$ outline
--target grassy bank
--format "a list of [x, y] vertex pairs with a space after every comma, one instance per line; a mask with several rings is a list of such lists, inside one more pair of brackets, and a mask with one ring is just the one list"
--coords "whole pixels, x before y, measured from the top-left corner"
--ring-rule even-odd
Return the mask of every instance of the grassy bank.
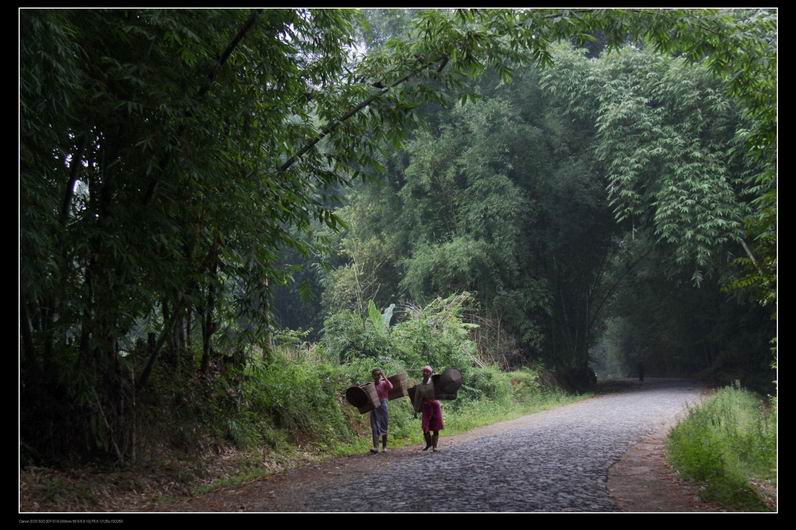
[[686, 479], [704, 483], [703, 496], [708, 500], [718, 502], [734, 509], [746, 511], [764, 511], [770, 509], [771, 498], [766, 499], [764, 492], [771, 489], [776, 480], [776, 427], [777, 423], [776, 404], [767, 402], [751, 392], [737, 388], [725, 387], [704, 403], [690, 411], [689, 416], [670, 433], [668, 444], [669, 460]]

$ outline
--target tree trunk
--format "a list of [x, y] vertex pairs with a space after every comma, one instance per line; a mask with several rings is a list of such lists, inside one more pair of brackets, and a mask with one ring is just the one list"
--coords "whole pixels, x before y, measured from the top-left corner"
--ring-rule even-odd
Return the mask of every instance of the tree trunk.
[[206, 258], [208, 284], [206, 300], [200, 312], [203, 344], [202, 345], [202, 357], [200, 365], [200, 372], [206, 372], [209, 366], [212, 349], [211, 344], [211, 339], [216, 327], [213, 316], [215, 310], [218, 266], [218, 258], [221, 242], [220, 236], [216, 234], [211, 248]]
[[186, 353], [186, 357], [189, 369], [193, 370], [195, 361], [193, 353], [191, 333], [192, 335], [192, 329], [193, 311], [191, 306], [189, 305], [186, 311], [187, 312], [185, 320], [185, 337], [184, 341]]
[[[263, 303], [263, 309], [262, 314], [267, 326], [266, 331], [266, 339], [262, 354], [263, 360], [266, 364], [271, 362], [271, 360], [273, 349], [273, 337], [270, 331], [269, 312], [269, 305], [267, 299]], [[268, 277], [264, 278], [265, 294], [266, 298], [268, 296], [269, 282]]]
[[203, 351], [200, 371], [205, 372], [209, 365], [211, 349], [211, 340], [212, 336], [215, 331], [215, 323], [213, 317], [215, 302], [215, 278], [213, 278], [208, 287], [208, 293], [207, 300], [204, 311], [204, 317], [202, 325], [203, 345]]
[[[146, 385], [152, 369], [161, 349], [171, 333], [175, 318], [173, 317], [165, 322], [164, 323], [164, 328], [161, 332], [160, 336], [152, 348], [150, 338], [150, 346], [151, 350], [149, 358], [146, 365], [138, 379], [135, 386], [139, 389]], [[178, 300], [175, 311], [178, 311], [181, 300]]]
[[[172, 311], [172, 315], [170, 319], [170, 315], [168, 301], [164, 300], [161, 303], [164, 327], [168, 326], [169, 331], [167, 335], [167, 349], [166, 347], [167, 355], [166, 360], [173, 370], [177, 370], [177, 342], [176, 337], [179, 324], [179, 316]], [[172, 323], [168, 324], [171, 319]]]
[[20, 302], [20, 324], [22, 339], [22, 361], [26, 362], [35, 367], [37, 371], [41, 371], [34, 347], [31, 325], [24, 299]]

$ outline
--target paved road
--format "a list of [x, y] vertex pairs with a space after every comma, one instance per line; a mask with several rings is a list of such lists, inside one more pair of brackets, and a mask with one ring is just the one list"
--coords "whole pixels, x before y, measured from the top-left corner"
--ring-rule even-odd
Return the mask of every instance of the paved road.
[[347, 478], [341, 477], [335, 484], [310, 493], [303, 508], [308, 511], [343, 512], [513, 512], [620, 511], [609, 495], [606, 485], [608, 470], [633, 443], [698, 399], [702, 388], [693, 382], [670, 380], [650, 380], [644, 384], [624, 392], [599, 397], [526, 417], [512, 430], [446, 447], [441, 438], [441, 451], [435, 454], [429, 452], [395, 462], [383, 462], [376, 471]]

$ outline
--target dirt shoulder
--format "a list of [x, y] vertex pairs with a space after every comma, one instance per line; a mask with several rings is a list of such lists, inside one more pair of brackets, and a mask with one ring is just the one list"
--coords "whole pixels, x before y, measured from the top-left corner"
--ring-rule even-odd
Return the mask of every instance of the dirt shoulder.
[[[630, 448], [620, 460], [609, 469], [608, 486], [611, 495], [623, 512], [725, 512], [730, 510], [715, 504], [701, 500], [699, 486], [681, 479], [666, 459], [666, 443], [669, 432], [686, 416], [684, 412], [661, 425]], [[703, 395], [703, 399], [710, 394], [706, 391]]]

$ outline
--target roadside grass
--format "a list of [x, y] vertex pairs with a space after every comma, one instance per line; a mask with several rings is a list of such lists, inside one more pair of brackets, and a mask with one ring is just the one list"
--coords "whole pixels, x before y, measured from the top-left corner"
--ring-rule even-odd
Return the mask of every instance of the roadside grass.
[[749, 391], [725, 386], [706, 402], [691, 410], [685, 420], [671, 431], [667, 444], [668, 456], [675, 468], [684, 478], [704, 484], [702, 494], [704, 498], [741, 511], [768, 511], [773, 507], [764, 501], [753, 484], [760, 483], [772, 484], [776, 482], [776, 428], [777, 424], [776, 403], [769, 403]]
[[469, 403], [458, 411], [451, 414], [445, 425], [445, 434], [450, 435], [461, 434], [479, 427], [510, 420], [589, 398], [592, 394], [569, 395], [561, 392], [542, 393], [527, 401], [520, 402], [514, 401], [507, 403], [497, 403], [486, 401], [478, 401]]

